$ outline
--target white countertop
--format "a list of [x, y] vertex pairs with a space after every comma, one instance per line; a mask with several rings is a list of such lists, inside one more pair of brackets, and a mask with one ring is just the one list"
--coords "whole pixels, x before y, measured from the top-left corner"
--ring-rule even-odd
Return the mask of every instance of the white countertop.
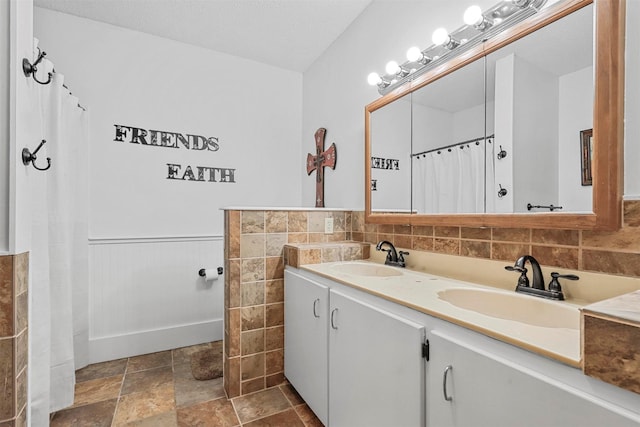
[[[334, 267], [346, 262], [306, 265], [300, 268], [430, 315], [476, 331], [500, 340], [557, 360], [575, 367], [580, 367], [581, 358], [580, 341], [580, 306], [566, 301], [552, 301], [533, 296], [517, 294], [515, 292], [403, 269], [401, 275], [388, 277], [365, 276], [340, 272]], [[456, 305], [443, 299], [445, 290], [468, 288], [479, 290], [478, 296], [487, 298], [487, 304], [478, 310], [462, 308], [460, 304]], [[503, 314], [495, 314], [489, 305], [493, 305], [499, 312], [513, 312], [515, 317], [522, 317], [523, 321], [512, 320]], [[356, 263], [382, 265], [365, 261], [359, 261]], [[479, 311], [490, 312], [495, 315], [483, 314]], [[571, 325], [566, 327], [554, 327], [557, 325]], [[529, 318], [538, 320], [531, 322]]]

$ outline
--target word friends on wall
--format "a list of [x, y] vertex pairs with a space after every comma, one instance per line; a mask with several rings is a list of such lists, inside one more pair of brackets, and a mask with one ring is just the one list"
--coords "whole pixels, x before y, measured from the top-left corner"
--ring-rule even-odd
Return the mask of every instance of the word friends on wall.
[[371, 157], [371, 169], [399, 170], [399, 160], [395, 159], [388, 159], [376, 157]]
[[[157, 130], [149, 130], [141, 128], [116, 124], [114, 141], [141, 145], [179, 149], [180, 148], [204, 152], [217, 152], [220, 148], [218, 137], [206, 137], [199, 135]], [[188, 165], [183, 169], [182, 164], [172, 163], [167, 163], [168, 170], [166, 179], [188, 181], [235, 183], [235, 175], [236, 169], [204, 166], [198, 166], [192, 167]]]

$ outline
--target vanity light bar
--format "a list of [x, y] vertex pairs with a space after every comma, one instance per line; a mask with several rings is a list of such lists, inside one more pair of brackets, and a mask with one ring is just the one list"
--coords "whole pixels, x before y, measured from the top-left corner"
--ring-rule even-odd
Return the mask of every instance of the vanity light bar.
[[467, 9], [464, 17], [465, 25], [448, 34], [444, 28], [437, 29], [433, 36], [433, 44], [424, 50], [414, 47], [407, 52], [408, 60], [401, 64], [391, 61], [387, 64], [385, 75], [374, 73], [369, 74], [368, 79], [369, 84], [378, 86], [378, 92], [383, 95], [445, 62], [449, 59], [470, 49], [501, 33], [506, 29], [524, 20], [538, 12], [548, 0], [503, 0], [486, 11], [481, 12], [479, 6], [472, 6]]

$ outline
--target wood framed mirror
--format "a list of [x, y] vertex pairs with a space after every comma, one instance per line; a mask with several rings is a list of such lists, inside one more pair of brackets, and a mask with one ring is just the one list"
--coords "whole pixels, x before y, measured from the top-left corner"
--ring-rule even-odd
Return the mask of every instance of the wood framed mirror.
[[[370, 223], [483, 227], [506, 227], [613, 230], [620, 227], [622, 206], [624, 66], [625, 0], [565, 0], [550, 5], [537, 14], [496, 36], [406, 83], [365, 107], [365, 221]], [[584, 14], [587, 7], [591, 7], [595, 25], [593, 32], [593, 117], [592, 186], [582, 188], [590, 191], [592, 209], [577, 209], [573, 212], [554, 210], [543, 212], [529, 212], [518, 209], [506, 212], [486, 209], [480, 213], [426, 213], [417, 208], [411, 189], [415, 186], [415, 175], [405, 183], [407, 188], [400, 188], [403, 184], [395, 184], [394, 196], [409, 193], [412, 201], [408, 204], [405, 199], [395, 206], [395, 202], [378, 204], [385, 181], [381, 171], [372, 172], [372, 157], [381, 158], [377, 144], [372, 151], [372, 141], [380, 141], [373, 129], [381, 128], [376, 122], [381, 117], [394, 117], [388, 110], [405, 111], [407, 100], [417, 100], [426, 89], [436, 88], [446, 78], [452, 79], [456, 72], [469, 66], [483, 62], [485, 71], [490, 58], [523, 40], [527, 36], [561, 23], [563, 18]], [[385, 147], [385, 155], [400, 161], [401, 167], [412, 167], [411, 158], [420, 150], [412, 146], [408, 153], [400, 154], [391, 147]], [[402, 138], [384, 137], [390, 146], [399, 139], [406, 146], [407, 132], [413, 136], [413, 129], [402, 129]], [[493, 131], [485, 125], [484, 139], [493, 138]], [[503, 147], [497, 148], [501, 141], [496, 139], [494, 153], [504, 151]], [[400, 120], [394, 119], [396, 124], [415, 121], [415, 115], [413, 120], [404, 118]], [[372, 180], [376, 181], [376, 193], [372, 192]], [[487, 116], [487, 98], [485, 93], [485, 116]], [[507, 159], [514, 154], [506, 151]], [[580, 175], [576, 179], [580, 187]], [[487, 80], [486, 71], [483, 79]]]

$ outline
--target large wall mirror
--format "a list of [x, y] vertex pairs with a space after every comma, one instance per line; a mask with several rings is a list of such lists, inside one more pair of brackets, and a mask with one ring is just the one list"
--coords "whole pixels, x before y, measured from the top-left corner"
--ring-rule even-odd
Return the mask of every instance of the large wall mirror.
[[[617, 229], [621, 222], [624, 40], [624, 0], [567, 0], [553, 4], [527, 20], [391, 92], [366, 107], [366, 175], [366, 221], [376, 223], [587, 229]], [[585, 161], [591, 162], [592, 186], [583, 180]], [[591, 132], [590, 145], [584, 146], [584, 131]]]

